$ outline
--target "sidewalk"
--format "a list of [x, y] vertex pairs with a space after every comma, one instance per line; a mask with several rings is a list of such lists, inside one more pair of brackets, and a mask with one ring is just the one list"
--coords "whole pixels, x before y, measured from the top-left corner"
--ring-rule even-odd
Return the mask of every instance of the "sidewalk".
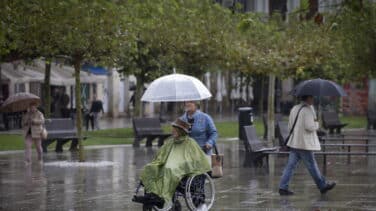
[[[154, 147], [150, 148], [143, 147], [137, 148], [123, 145], [119, 146], [94, 147], [85, 149], [86, 161], [82, 163], [77, 162], [77, 154], [66, 151], [59, 154], [52, 152], [44, 155], [44, 164], [35, 163], [35, 154], [33, 150], [33, 164], [25, 166], [23, 162], [23, 151], [8, 154], [0, 154], [0, 210], [107, 210], [111, 211], [124, 210], [142, 210], [141, 205], [130, 201], [133, 195], [139, 180], [140, 172], [145, 164], [153, 158], [158, 148]], [[305, 168], [298, 168], [291, 184], [291, 188], [296, 194], [289, 197], [282, 197], [277, 193], [280, 176], [287, 159], [285, 156], [272, 156], [269, 162], [269, 168], [243, 168], [244, 152], [239, 149], [238, 142], [218, 144], [219, 150], [225, 154], [223, 171], [225, 177], [214, 180], [216, 193], [214, 206], [212, 210], [368, 210], [376, 210], [376, 185], [374, 181], [376, 174], [376, 163], [374, 157], [365, 157], [359, 156], [352, 159], [351, 164], [347, 164], [346, 157], [329, 157], [328, 162], [329, 168], [327, 174], [328, 179], [336, 181], [338, 185], [325, 195], [321, 195]], [[317, 163], [322, 164], [320, 155]], [[183, 210], [187, 210], [183, 201]]]

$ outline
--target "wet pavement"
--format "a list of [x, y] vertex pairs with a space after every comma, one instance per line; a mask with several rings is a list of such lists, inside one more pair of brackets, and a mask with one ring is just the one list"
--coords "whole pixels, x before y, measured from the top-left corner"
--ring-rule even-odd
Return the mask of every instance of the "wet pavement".
[[[77, 155], [66, 150], [60, 154], [50, 152], [44, 156], [44, 164], [38, 164], [33, 150], [33, 164], [25, 166], [22, 151], [6, 152], [0, 152], [0, 210], [142, 210], [141, 204], [131, 202], [138, 180], [141, 169], [155, 154], [157, 147], [149, 148], [142, 147], [135, 149], [128, 145], [112, 146], [87, 147], [85, 151], [88, 162], [94, 165], [81, 166], [68, 164], [77, 160]], [[219, 150], [225, 154], [224, 167], [224, 177], [215, 180], [216, 194], [216, 200], [212, 210], [376, 210], [376, 156], [365, 157], [357, 156], [351, 159], [352, 164], [347, 164], [345, 156], [333, 156], [328, 158], [328, 168], [327, 177], [337, 182], [337, 186], [325, 195], [321, 195], [306, 170], [302, 165], [297, 170], [290, 187], [296, 194], [288, 197], [282, 197], [277, 194], [279, 179], [287, 157], [270, 156], [269, 168], [243, 168], [244, 152], [239, 149], [238, 141], [227, 141], [219, 144]], [[318, 155], [318, 162], [321, 167], [321, 159]], [[55, 165], [58, 163], [64, 163], [69, 165]]]

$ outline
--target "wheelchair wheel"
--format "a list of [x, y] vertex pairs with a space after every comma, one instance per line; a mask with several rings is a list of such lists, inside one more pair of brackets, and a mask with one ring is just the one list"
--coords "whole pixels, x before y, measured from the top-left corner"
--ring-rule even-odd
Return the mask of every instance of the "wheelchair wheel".
[[188, 207], [191, 211], [196, 210], [200, 205], [205, 204], [207, 208], [208, 209], [209, 209], [213, 206], [215, 197], [215, 189], [213, 180], [211, 179], [209, 175], [205, 173], [205, 174], [189, 177], [185, 188], [185, 200]]

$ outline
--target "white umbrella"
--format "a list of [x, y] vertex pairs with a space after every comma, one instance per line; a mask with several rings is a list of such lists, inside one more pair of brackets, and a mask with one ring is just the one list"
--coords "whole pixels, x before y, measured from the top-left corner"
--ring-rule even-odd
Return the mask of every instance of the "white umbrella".
[[141, 99], [141, 101], [152, 102], [171, 102], [194, 101], [201, 100], [209, 98], [212, 96], [210, 92], [201, 81], [194, 77], [187, 75], [174, 73], [174, 74], [167, 75], [159, 78], [153, 81], [146, 90]]

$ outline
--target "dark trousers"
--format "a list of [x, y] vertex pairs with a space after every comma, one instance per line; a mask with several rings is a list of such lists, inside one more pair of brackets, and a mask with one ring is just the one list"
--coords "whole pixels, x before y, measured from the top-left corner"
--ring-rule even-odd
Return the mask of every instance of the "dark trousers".
[[85, 124], [86, 130], [89, 130], [89, 123], [90, 121], [91, 129], [94, 130], [94, 117], [88, 113], [86, 114], [85, 115]]

